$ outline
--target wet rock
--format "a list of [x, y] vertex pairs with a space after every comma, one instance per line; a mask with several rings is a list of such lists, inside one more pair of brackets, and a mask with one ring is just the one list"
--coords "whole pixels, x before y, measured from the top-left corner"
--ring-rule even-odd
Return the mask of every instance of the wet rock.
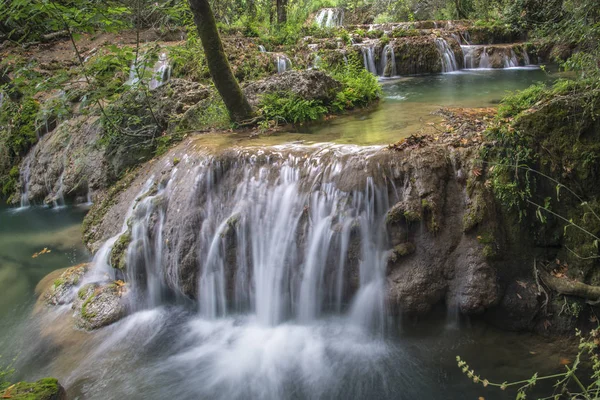
[[73, 300], [74, 294], [74, 290], [89, 267], [89, 264], [85, 263], [71, 267], [61, 274], [46, 290], [43, 295], [43, 299], [46, 305], [57, 305], [68, 304]]
[[243, 90], [248, 100], [253, 107], [257, 107], [260, 102], [260, 96], [269, 93], [292, 93], [302, 98], [309, 100], [319, 100], [325, 103], [330, 101], [334, 98], [336, 93], [341, 87], [340, 83], [325, 73], [320, 71], [312, 70], [307, 71], [289, 71], [255, 82], [249, 84]]
[[538, 295], [536, 283], [533, 279], [521, 278], [523, 279], [516, 279], [509, 283], [500, 302], [497, 306], [490, 309], [486, 314], [486, 320], [502, 329], [513, 331], [528, 331], [533, 329], [537, 323], [536, 318], [541, 310], [540, 308], [541, 304]]
[[26, 382], [20, 382], [11, 386], [1, 393], [2, 398], [17, 400], [66, 400], [67, 398], [66, 391], [59, 383], [57, 379], [53, 378], [44, 378], [32, 383]]
[[94, 330], [111, 324], [117, 321], [123, 317], [126, 311], [124, 297], [126, 293], [126, 288], [122, 282], [117, 281], [113, 283], [103, 284], [93, 283], [87, 284], [80, 288], [73, 304], [75, 323], [78, 328], [88, 330]]

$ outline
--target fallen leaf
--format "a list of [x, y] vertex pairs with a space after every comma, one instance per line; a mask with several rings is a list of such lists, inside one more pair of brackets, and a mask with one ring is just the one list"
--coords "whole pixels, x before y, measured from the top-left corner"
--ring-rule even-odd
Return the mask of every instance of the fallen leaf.
[[517, 280], [516, 283], [523, 288], [527, 288], [527, 283], [519, 280]]
[[538, 354], [534, 351], [533, 351], [528, 352], [532, 355], [535, 355]]
[[560, 364], [563, 365], [567, 365], [571, 364], [571, 360], [570, 360], [566, 358], [561, 358], [560, 360]]
[[590, 316], [589, 321], [590, 319], [590, 322], [594, 323], [598, 321], [596, 316], [595, 315], [591, 315], [593, 316]]
[[549, 320], [545, 320], [543, 324], [543, 325], [546, 330], [552, 325], [550, 321]]
[[517, 293], [517, 297], [520, 299], [522, 299], [522, 296], [521, 295]]

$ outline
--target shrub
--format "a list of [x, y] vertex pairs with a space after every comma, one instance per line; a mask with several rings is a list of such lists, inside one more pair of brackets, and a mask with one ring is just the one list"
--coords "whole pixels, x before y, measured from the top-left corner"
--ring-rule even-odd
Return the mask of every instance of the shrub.
[[262, 96], [259, 111], [266, 120], [270, 120], [287, 123], [293, 123], [293, 124], [317, 120], [323, 117], [328, 111], [321, 101], [304, 99], [294, 94], [288, 93], [283, 95], [280, 93], [270, 93]]

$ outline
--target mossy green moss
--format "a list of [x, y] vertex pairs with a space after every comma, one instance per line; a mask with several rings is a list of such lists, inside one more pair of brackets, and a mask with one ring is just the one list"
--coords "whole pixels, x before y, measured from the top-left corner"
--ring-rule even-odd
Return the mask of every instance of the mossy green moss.
[[126, 266], [127, 251], [128, 247], [132, 239], [131, 234], [128, 230], [118, 238], [113, 247], [111, 251], [110, 260], [111, 266], [120, 270], [125, 270]]
[[90, 244], [101, 239], [97, 234], [95, 228], [101, 223], [107, 211], [118, 202], [119, 194], [129, 186], [137, 176], [137, 169], [130, 172], [108, 190], [106, 194], [99, 202], [95, 203], [84, 219], [82, 226], [84, 242]]
[[20, 382], [7, 388], [2, 394], [2, 398], [17, 400], [57, 400], [66, 399], [66, 394], [55, 378], [44, 378], [32, 383], [28, 382]]

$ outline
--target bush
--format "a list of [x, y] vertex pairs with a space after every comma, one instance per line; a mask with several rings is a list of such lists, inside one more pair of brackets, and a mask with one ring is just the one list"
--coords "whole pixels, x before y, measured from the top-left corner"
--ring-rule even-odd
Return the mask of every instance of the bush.
[[270, 120], [287, 123], [293, 123], [293, 124], [317, 120], [323, 117], [328, 111], [321, 101], [304, 99], [294, 94], [289, 93], [282, 96], [280, 93], [270, 93], [262, 96], [259, 111], [266, 120]]
[[335, 99], [330, 106], [330, 109], [335, 112], [340, 112], [347, 109], [366, 106], [379, 98], [381, 92], [381, 88], [376, 77], [365, 69], [362, 65], [357, 55], [351, 55], [348, 60], [348, 63], [331, 71], [333, 77], [342, 83], [342, 90], [338, 92]]

